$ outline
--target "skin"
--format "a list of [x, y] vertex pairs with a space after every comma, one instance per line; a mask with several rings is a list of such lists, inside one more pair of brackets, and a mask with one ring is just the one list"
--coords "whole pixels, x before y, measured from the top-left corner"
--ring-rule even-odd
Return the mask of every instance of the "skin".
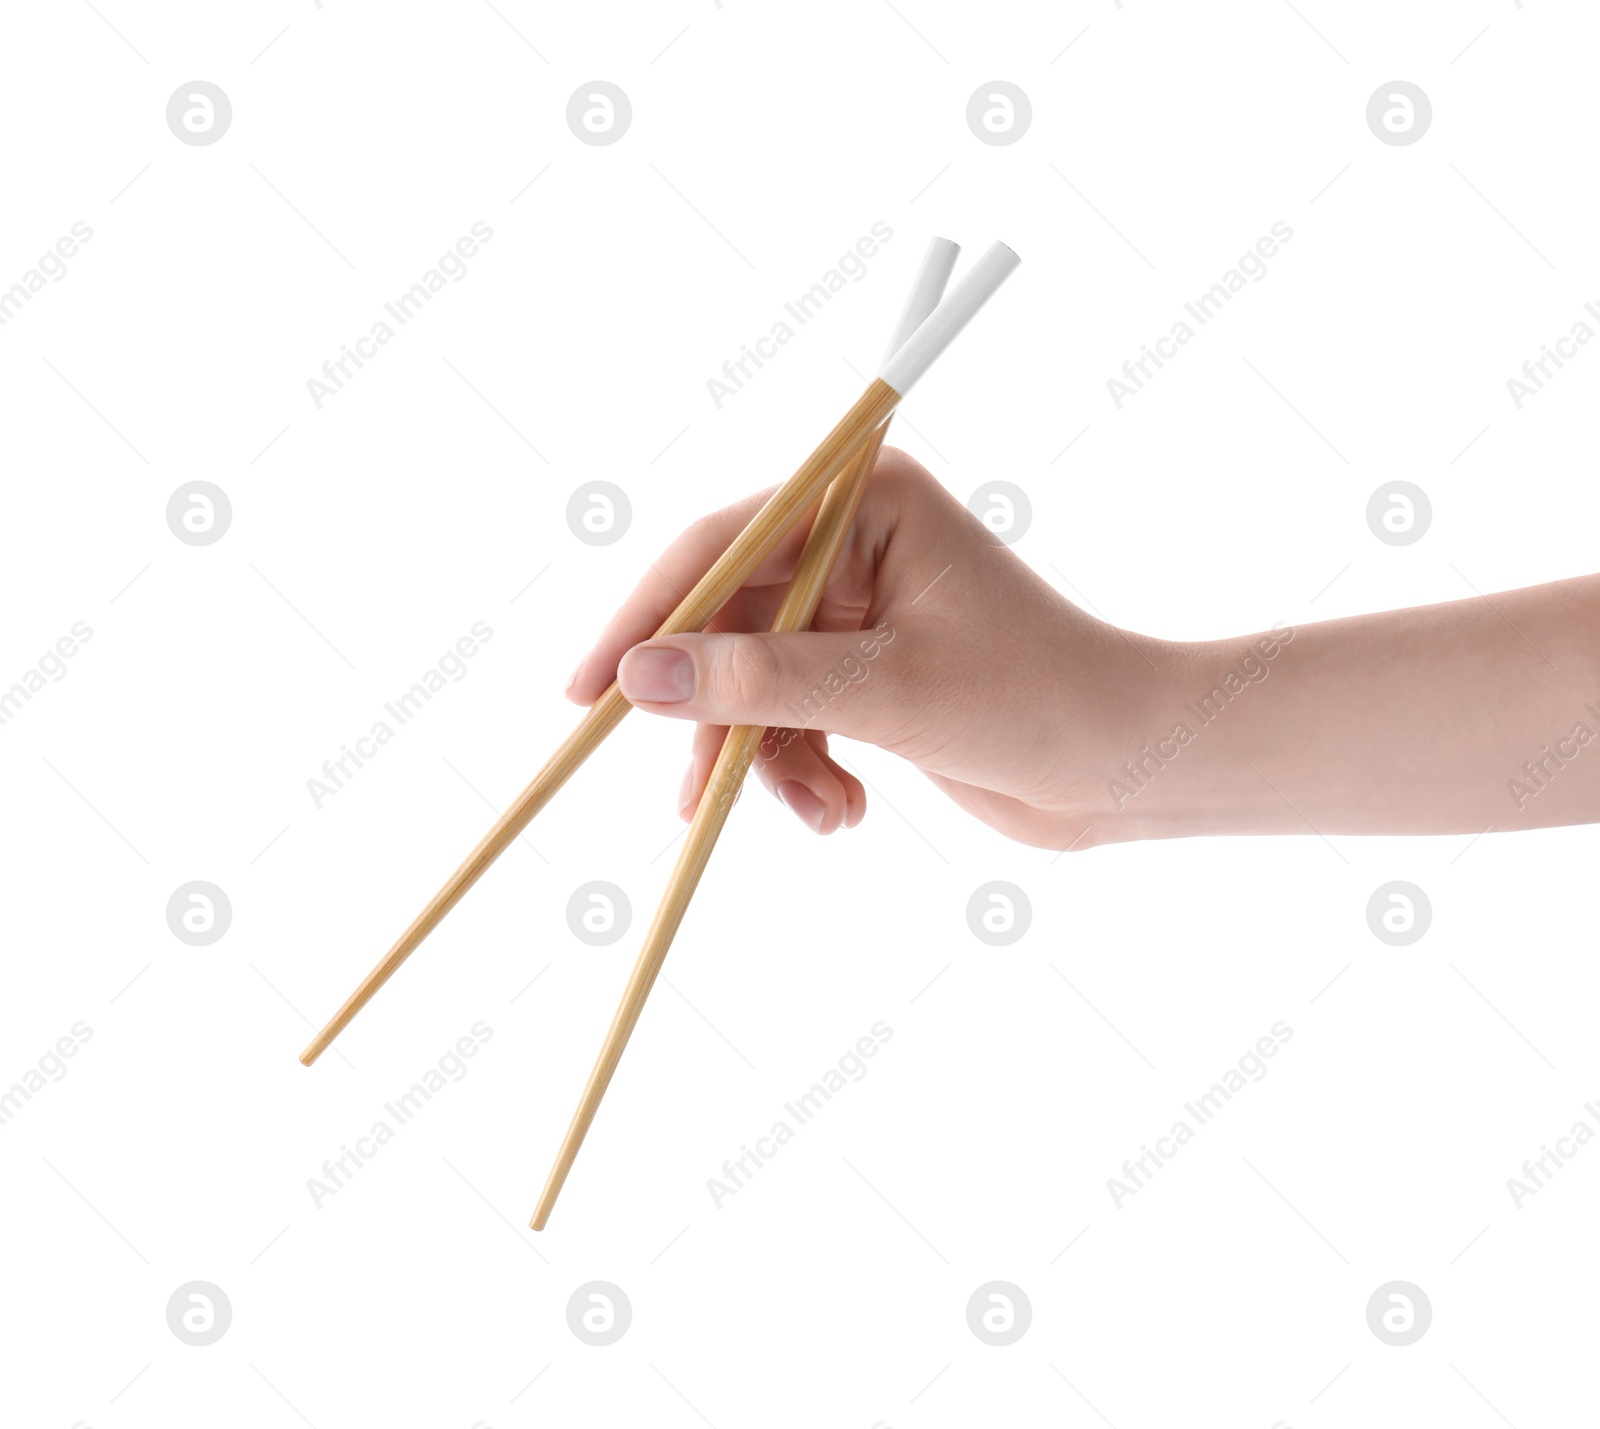
[[648, 638], [770, 495], [764, 492], [697, 521], [658, 559], [573, 674], [567, 697], [587, 706], [616, 678], [637, 709], [697, 723], [679, 813], [691, 817], [729, 724], [768, 727], [753, 770], [811, 829], [824, 834], [857, 824], [867, 808], [862, 784], [828, 755], [829, 732], [878, 745], [915, 764], [960, 806], [1014, 840], [1053, 849], [1202, 834], [1474, 834], [1600, 820], [1600, 575], [1481, 597], [1205, 642], [1173, 642], [1118, 629], [1079, 609], [1050, 587], [905, 453], [885, 447], [808, 633], [766, 634], [799, 556], [809, 522], [803, 520], [703, 634]]

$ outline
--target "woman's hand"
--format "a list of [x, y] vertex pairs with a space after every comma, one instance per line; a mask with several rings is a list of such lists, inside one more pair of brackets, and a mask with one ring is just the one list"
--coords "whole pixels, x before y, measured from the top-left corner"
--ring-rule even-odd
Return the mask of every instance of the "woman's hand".
[[769, 626], [806, 537], [797, 527], [704, 634], [647, 639], [762, 504], [762, 494], [697, 522], [659, 560], [574, 675], [568, 696], [591, 704], [615, 677], [639, 709], [700, 722], [680, 801], [687, 818], [698, 801], [728, 724], [770, 726], [755, 764], [760, 778], [819, 833], [856, 823], [866, 808], [861, 784], [828, 755], [828, 732], [874, 743], [918, 765], [958, 804], [1015, 840], [1065, 850], [1130, 839], [1225, 833], [1409, 834], [1482, 832], [1600, 821], [1600, 575], [1214, 642], [1170, 643], [1123, 631], [1090, 617], [1057, 594], [903, 452], [884, 449], [809, 633], [759, 634]]
[[1120, 764], [1165, 656], [1155, 643], [1096, 621], [1055, 593], [906, 453], [884, 448], [808, 633], [767, 634], [801, 551], [810, 522], [801, 522], [703, 634], [648, 638], [768, 498], [764, 492], [695, 522], [658, 560], [577, 669], [566, 693], [578, 703], [591, 704], [616, 677], [625, 696], [640, 710], [699, 722], [679, 802], [684, 818], [692, 815], [729, 725], [768, 727], [753, 767], [762, 781], [818, 833], [856, 824], [865, 812], [865, 790], [829, 753], [829, 733], [874, 743], [918, 765], [961, 806], [1015, 840], [1064, 849], [1093, 820], [1092, 804], [1105, 804], [1107, 772]]

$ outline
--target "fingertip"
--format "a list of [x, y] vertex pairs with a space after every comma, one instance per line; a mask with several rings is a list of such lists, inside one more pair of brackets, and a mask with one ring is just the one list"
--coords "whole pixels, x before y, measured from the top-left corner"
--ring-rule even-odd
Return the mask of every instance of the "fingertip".
[[[692, 700], [696, 694], [697, 678], [694, 658], [688, 651], [677, 645], [647, 641], [633, 646], [622, 657], [617, 668], [617, 679], [623, 695], [634, 705], [661, 706], [680, 706]], [[682, 709], [673, 712], [683, 715]]]
[[866, 801], [864, 791], [853, 790], [846, 786], [846, 796], [847, 804], [844, 823], [845, 828], [852, 829], [859, 825], [866, 813]]
[[786, 779], [779, 784], [776, 791], [779, 797], [812, 832], [823, 833], [827, 806], [799, 779]]
[[574, 668], [563, 690], [564, 697], [572, 703], [585, 707], [592, 706], [605, 688], [591, 652]]
[[826, 735], [818, 734], [814, 740], [818, 761], [832, 777], [842, 795], [844, 807], [841, 813], [841, 827], [852, 829], [860, 823], [866, 812], [866, 791], [862, 781], [836, 761], [828, 751]]

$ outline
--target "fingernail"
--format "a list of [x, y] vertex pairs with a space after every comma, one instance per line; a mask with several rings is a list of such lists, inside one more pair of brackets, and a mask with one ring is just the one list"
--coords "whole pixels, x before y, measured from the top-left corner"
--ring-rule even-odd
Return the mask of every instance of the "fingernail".
[[685, 773], [680, 790], [678, 802], [678, 811], [683, 814], [688, 808], [690, 804], [695, 771], [695, 764], [692, 760]]
[[678, 703], [691, 698], [695, 688], [694, 662], [686, 652], [672, 647], [636, 647], [624, 657], [619, 670], [619, 682], [624, 696], [630, 700], [658, 703]]
[[575, 685], [587, 662], [587, 657], [579, 661], [572, 671], [563, 689], [569, 690]]
[[780, 782], [777, 792], [784, 803], [814, 832], [820, 832], [826, 806], [800, 781], [791, 779]]

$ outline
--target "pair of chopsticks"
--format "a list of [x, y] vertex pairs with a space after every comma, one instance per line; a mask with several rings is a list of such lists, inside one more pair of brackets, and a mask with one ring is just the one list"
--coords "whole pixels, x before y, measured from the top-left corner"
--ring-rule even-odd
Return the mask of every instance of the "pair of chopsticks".
[[[794, 575], [772, 627], [776, 633], [808, 628], [879, 453], [890, 417], [905, 396], [1021, 261], [1007, 246], [996, 242], [947, 297], [943, 295], [960, 248], [936, 237], [929, 246], [877, 376], [807, 460], [775, 493], [659, 628], [655, 637], [700, 631], [744, 584], [803, 514], [824, 497]], [[765, 731], [759, 727], [734, 727], [726, 737], [652, 924], [530, 1223], [534, 1230], [543, 1229], [615, 1071]], [[505, 813], [300, 1055], [302, 1064], [312, 1064], [617, 725], [631, 707], [614, 681]]]

